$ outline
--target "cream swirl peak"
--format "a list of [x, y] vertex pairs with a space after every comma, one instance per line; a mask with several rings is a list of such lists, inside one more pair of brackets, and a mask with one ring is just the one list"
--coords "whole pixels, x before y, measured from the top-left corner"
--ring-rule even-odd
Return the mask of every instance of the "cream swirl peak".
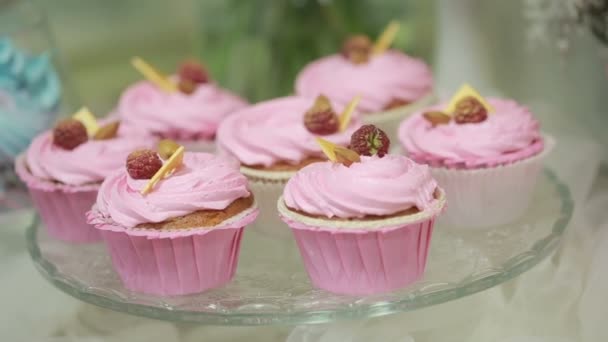
[[361, 161], [353, 164], [348, 167], [339, 163], [326, 162], [312, 164], [300, 170], [288, 182], [284, 190], [283, 196], [286, 206], [291, 209], [310, 215], [321, 216], [329, 218], [361, 218], [365, 216], [386, 216], [396, 214], [412, 208], [423, 210], [429, 207], [434, 200], [434, 194], [437, 188], [437, 183], [432, 177], [427, 166], [417, 164], [404, 156], [392, 155], [387, 155], [382, 158], [376, 156], [370, 157], [361, 156]]
[[[223, 122], [218, 130], [218, 144], [220, 149], [237, 158], [243, 165], [254, 166], [260, 165], [268, 167], [278, 162], [285, 162], [296, 164], [309, 157], [315, 157], [322, 156], [321, 149], [317, 143], [314, 135], [304, 126], [304, 116], [316, 100], [312, 98], [291, 96], [262, 102], [237, 112]], [[343, 132], [322, 136], [327, 140], [344, 147], [349, 144], [351, 135], [359, 125], [358, 117], [354, 116], [350, 124]], [[334, 110], [339, 113], [345, 108], [342, 104], [332, 103]]]
[[544, 145], [538, 122], [532, 115], [528, 109], [511, 100], [492, 98], [486, 100], [494, 107], [494, 111], [483, 122], [459, 124], [453, 120], [448, 123], [434, 126], [422, 115], [426, 112], [445, 109], [445, 103], [428, 108], [423, 111], [416, 113], [402, 123], [399, 129], [399, 138], [402, 145], [410, 157], [419, 162], [436, 166], [462, 168], [470, 168], [489, 167], [505, 164], [530, 157], [542, 151]]
[[433, 82], [431, 71], [423, 61], [393, 50], [377, 55], [371, 56], [367, 63], [355, 64], [342, 55], [336, 54], [322, 58], [307, 65], [298, 75], [295, 84], [296, 94], [311, 97], [323, 94], [336, 101], [346, 103], [358, 94], [363, 95], [359, 107], [362, 112], [379, 112], [383, 110], [394, 100], [401, 100], [407, 102], [413, 102], [427, 95], [432, 92]]
[[186, 94], [179, 92], [168, 92], [164, 91], [148, 81], [143, 81], [130, 86], [123, 94], [120, 99], [117, 110], [123, 124], [141, 132], [154, 134], [164, 138], [181, 139], [187, 140], [194, 139], [201, 139], [212, 140], [221, 121], [233, 112], [246, 106], [247, 102], [241, 98], [223, 89], [212, 83], [198, 84], [191, 94]]
[[247, 179], [238, 170], [238, 164], [229, 159], [224, 158], [205, 153], [193, 153], [187, 152], [184, 156], [183, 165], [170, 176], [159, 181], [153, 192], [143, 195], [139, 192], [148, 184], [148, 179], [132, 179], [125, 168], [116, 171], [103, 182], [98, 193], [97, 208], [103, 216], [109, 217], [117, 223], [125, 227], [134, 227], [143, 223], [154, 223], [189, 214], [201, 210], [223, 210], [236, 200], [250, 196]]
[[124, 134], [121, 128], [117, 137], [105, 140], [96, 140], [90, 139], [71, 150], [63, 149], [53, 143], [52, 132], [48, 131], [35, 138], [26, 152], [26, 160], [28, 168], [33, 176], [46, 180], [60, 182], [64, 184], [76, 186], [100, 182], [113, 171], [123, 166], [125, 160], [129, 153], [136, 149], [153, 147], [155, 143], [154, 139], [130, 134]]

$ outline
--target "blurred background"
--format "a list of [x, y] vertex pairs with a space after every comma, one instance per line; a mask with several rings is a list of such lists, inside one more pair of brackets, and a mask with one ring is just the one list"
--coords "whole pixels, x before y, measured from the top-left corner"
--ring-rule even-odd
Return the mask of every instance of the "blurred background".
[[[608, 341], [603, 319], [608, 316], [606, 259], [608, 255], [608, 168], [605, 163], [608, 158], [608, 40], [608, 1], [598, 0], [151, 0], [0, 0], [0, 38], [9, 38], [12, 45], [0, 44], [0, 68], [11, 68], [10, 76], [29, 87], [16, 89], [40, 101], [40, 107], [22, 109], [33, 115], [0, 112], [0, 146], [11, 146], [3, 152], [0, 148], [0, 171], [4, 171], [2, 161], [27, 146], [28, 138], [54, 120], [56, 115], [66, 115], [85, 104], [100, 116], [111, 111], [124, 87], [141, 78], [128, 62], [133, 55], [141, 56], [168, 74], [185, 58], [196, 57], [204, 61], [219, 84], [257, 101], [291, 93], [294, 76], [307, 62], [338, 50], [343, 38], [354, 31], [376, 36], [392, 18], [401, 21], [401, 29], [394, 46], [433, 65], [439, 96], [448, 96], [465, 80], [484, 93], [505, 96], [530, 106], [545, 130], [558, 138], [558, 148], [551, 157], [550, 165], [571, 188], [577, 205], [577, 214], [565, 243], [556, 256], [514, 281], [460, 302], [429, 309], [431, 320], [417, 321], [425, 331], [405, 332], [399, 327], [412, 316], [395, 315], [388, 319], [313, 327], [242, 329], [191, 327], [185, 336], [183, 326], [125, 316], [85, 306], [50, 287], [34, 271], [23, 248], [22, 226], [5, 225], [0, 256], [4, 256], [1, 301], [13, 310], [4, 322], [14, 336], [27, 336], [24, 326], [36, 323], [39, 330], [28, 332], [43, 341], [80, 341], [83, 335], [91, 341], [149, 340], [151, 335], [167, 341], [199, 341], [201, 336], [223, 337], [228, 341], [233, 333], [251, 341], [258, 332], [260, 341], [285, 340], [289, 334], [291, 341], [357, 341], [357, 334], [372, 336], [388, 341], [499, 341], [503, 342]], [[483, 313], [478, 320], [453, 326], [451, 317], [474, 307]], [[31, 57], [34, 72], [19, 63], [3, 63], [9, 53]], [[28, 308], [23, 297], [10, 295], [19, 291], [38, 301], [37, 309]], [[53, 85], [55, 74], [60, 85]]]
[[48, 14], [50, 25], [56, 37], [56, 45], [68, 64], [79, 101], [104, 110], [109, 110], [124, 87], [140, 77], [129, 64], [130, 57], [140, 55], [167, 73], [173, 71], [184, 58], [196, 56], [205, 62], [219, 83], [246, 96], [254, 101], [290, 94], [296, 72], [311, 60], [338, 50], [344, 37], [353, 32], [363, 32], [375, 36], [385, 27], [388, 18], [396, 18], [404, 23], [395, 46], [428, 60], [432, 57], [434, 27], [433, 2], [393, 0], [367, 1], [332, 0], [319, 1], [301, 0], [184, 0], [176, 1], [148, 0], [143, 7], [140, 0], [94, 0], [88, 1], [58, 0], [50, 2], [40, 2]]

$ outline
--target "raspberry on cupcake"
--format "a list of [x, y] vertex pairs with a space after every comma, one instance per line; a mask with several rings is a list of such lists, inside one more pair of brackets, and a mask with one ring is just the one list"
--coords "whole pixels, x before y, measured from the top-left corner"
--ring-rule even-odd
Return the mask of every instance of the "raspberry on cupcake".
[[180, 145], [165, 161], [161, 160], [157, 150], [148, 149], [135, 151], [126, 159], [122, 160], [124, 166], [112, 173], [101, 185], [95, 206], [87, 215], [88, 222], [100, 230], [108, 247], [114, 267], [126, 287], [134, 291], [162, 295], [181, 295], [201, 292], [208, 289], [221, 286], [231, 280], [237, 267], [240, 242], [244, 227], [255, 219], [258, 211], [246, 177], [238, 171], [238, 165], [233, 160], [204, 153], [185, 152]]
[[[330, 161], [312, 164], [301, 169], [288, 181], [277, 204], [280, 216], [290, 227], [297, 242], [305, 267], [314, 286], [329, 291], [344, 294], [357, 295], [389, 292], [411, 284], [423, 276], [435, 219], [442, 211], [446, 201], [444, 193], [432, 176], [427, 166], [417, 164], [404, 156], [385, 154], [382, 147], [367, 144], [373, 136], [385, 136], [379, 128], [369, 125], [354, 133], [352, 139], [358, 143], [348, 149], [333, 144], [323, 139], [319, 140]], [[381, 137], [382, 146], [388, 146], [391, 142]], [[357, 156], [357, 149], [368, 154]]]
[[524, 214], [530, 202], [543, 159], [553, 147], [553, 139], [541, 133], [539, 122], [533, 116], [529, 109], [512, 100], [496, 98], [485, 98], [470, 86], [464, 85], [448, 102], [425, 108], [402, 122], [399, 128], [400, 142], [407, 155], [418, 162], [430, 165], [432, 173], [444, 188], [449, 197], [461, 199], [452, 203], [444, 216], [447, 222], [455, 226], [467, 228], [485, 228], [510, 222]]
[[421, 106], [429, 105], [434, 101], [432, 69], [423, 61], [409, 56], [395, 49], [388, 49], [398, 30], [398, 24], [392, 22], [374, 43], [367, 35], [358, 34], [346, 38], [339, 53], [320, 58], [306, 65], [299, 73], [295, 81], [295, 93], [300, 96], [313, 97], [323, 94], [335, 101], [345, 103], [357, 95], [362, 97], [359, 107], [363, 122], [375, 125], [385, 131], [389, 137], [396, 140], [396, 128], [401, 120]]
[[242, 172], [250, 179], [252, 190], [260, 200], [261, 213], [254, 228], [266, 229], [280, 227], [281, 223], [276, 215], [276, 208], [274, 204], [287, 180], [298, 170], [309, 164], [324, 161], [325, 157], [316, 141], [316, 137], [320, 136], [327, 140], [345, 147], [349, 144], [351, 135], [359, 125], [358, 115], [354, 115], [352, 121], [348, 118], [356, 105], [357, 99], [349, 99], [350, 104], [336, 102], [330, 97], [321, 96], [315, 97], [292, 96], [265, 101], [240, 111], [225, 120], [218, 130], [218, 147], [221, 153], [229, 154], [240, 162]]
[[138, 148], [148, 148], [155, 144], [154, 139], [135, 135], [123, 129], [117, 121], [106, 121], [100, 125], [88, 110], [83, 109], [71, 118], [59, 121], [52, 130], [43, 133], [34, 139], [28, 149], [17, 159], [16, 166], [17, 174], [27, 185], [34, 204], [38, 211], [47, 230], [51, 236], [69, 242], [92, 242], [100, 240], [100, 234], [85, 222], [85, 214], [94, 203], [101, 182], [113, 171], [120, 167], [131, 151]]
[[187, 147], [191, 151], [200, 151], [211, 152], [215, 151], [215, 139], [217, 128], [222, 121], [236, 111], [247, 106], [247, 101], [226, 89], [221, 88], [212, 78], [209, 72], [202, 63], [195, 60], [187, 60], [179, 65], [173, 76], [166, 76], [141, 59], [134, 58], [133, 63], [139, 71], [143, 73], [147, 80], [137, 82], [124, 90], [114, 111], [125, 125], [133, 130], [162, 139], [172, 139]]

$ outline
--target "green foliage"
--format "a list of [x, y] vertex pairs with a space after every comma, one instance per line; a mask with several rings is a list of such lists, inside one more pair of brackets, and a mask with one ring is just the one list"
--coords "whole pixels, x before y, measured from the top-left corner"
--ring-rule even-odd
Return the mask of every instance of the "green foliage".
[[[252, 100], [257, 100], [290, 94], [293, 90], [293, 81], [298, 71], [310, 61], [335, 52], [340, 48], [343, 39], [351, 33], [363, 33], [376, 37], [390, 20], [400, 20], [402, 27], [394, 46], [417, 56], [428, 57], [432, 36], [428, 37], [429, 28], [420, 31], [427, 33], [416, 36], [416, 26], [420, 26], [420, 14], [427, 14], [425, 27], [434, 25], [428, 21], [430, 4], [426, 1], [383, 0], [379, 1], [343, 0], [200, 0], [200, 54], [220, 83], [247, 96]], [[425, 43], [416, 45], [417, 41], [425, 37]]]

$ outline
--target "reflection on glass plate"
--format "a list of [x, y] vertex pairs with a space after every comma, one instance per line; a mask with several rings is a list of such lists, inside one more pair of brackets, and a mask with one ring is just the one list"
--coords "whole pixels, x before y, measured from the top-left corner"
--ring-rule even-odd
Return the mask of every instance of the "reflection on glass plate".
[[294, 242], [275, 239], [250, 231], [245, 234], [238, 271], [233, 282], [222, 288], [195, 295], [175, 297], [160, 297], [130, 292], [121, 285], [103, 245], [71, 245], [50, 239], [37, 222], [28, 229], [28, 247], [36, 266], [43, 275], [61, 290], [84, 301], [107, 308], [132, 314], [171, 321], [184, 321], [225, 325], [254, 325], [319, 323], [342, 319], [365, 318], [412, 310], [449, 301], [481, 291], [513, 278], [535, 265], [555, 249], [572, 215], [573, 203], [567, 187], [560, 182], [552, 171], [546, 170], [537, 188], [532, 206], [524, 217], [516, 222], [484, 231], [451, 231], [449, 226], [437, 226], [433, 238], [427, 270], [424, 279], [405, 289], [388, 294], [360, 297], [337, 295], [312, 288], [302, 265]]

